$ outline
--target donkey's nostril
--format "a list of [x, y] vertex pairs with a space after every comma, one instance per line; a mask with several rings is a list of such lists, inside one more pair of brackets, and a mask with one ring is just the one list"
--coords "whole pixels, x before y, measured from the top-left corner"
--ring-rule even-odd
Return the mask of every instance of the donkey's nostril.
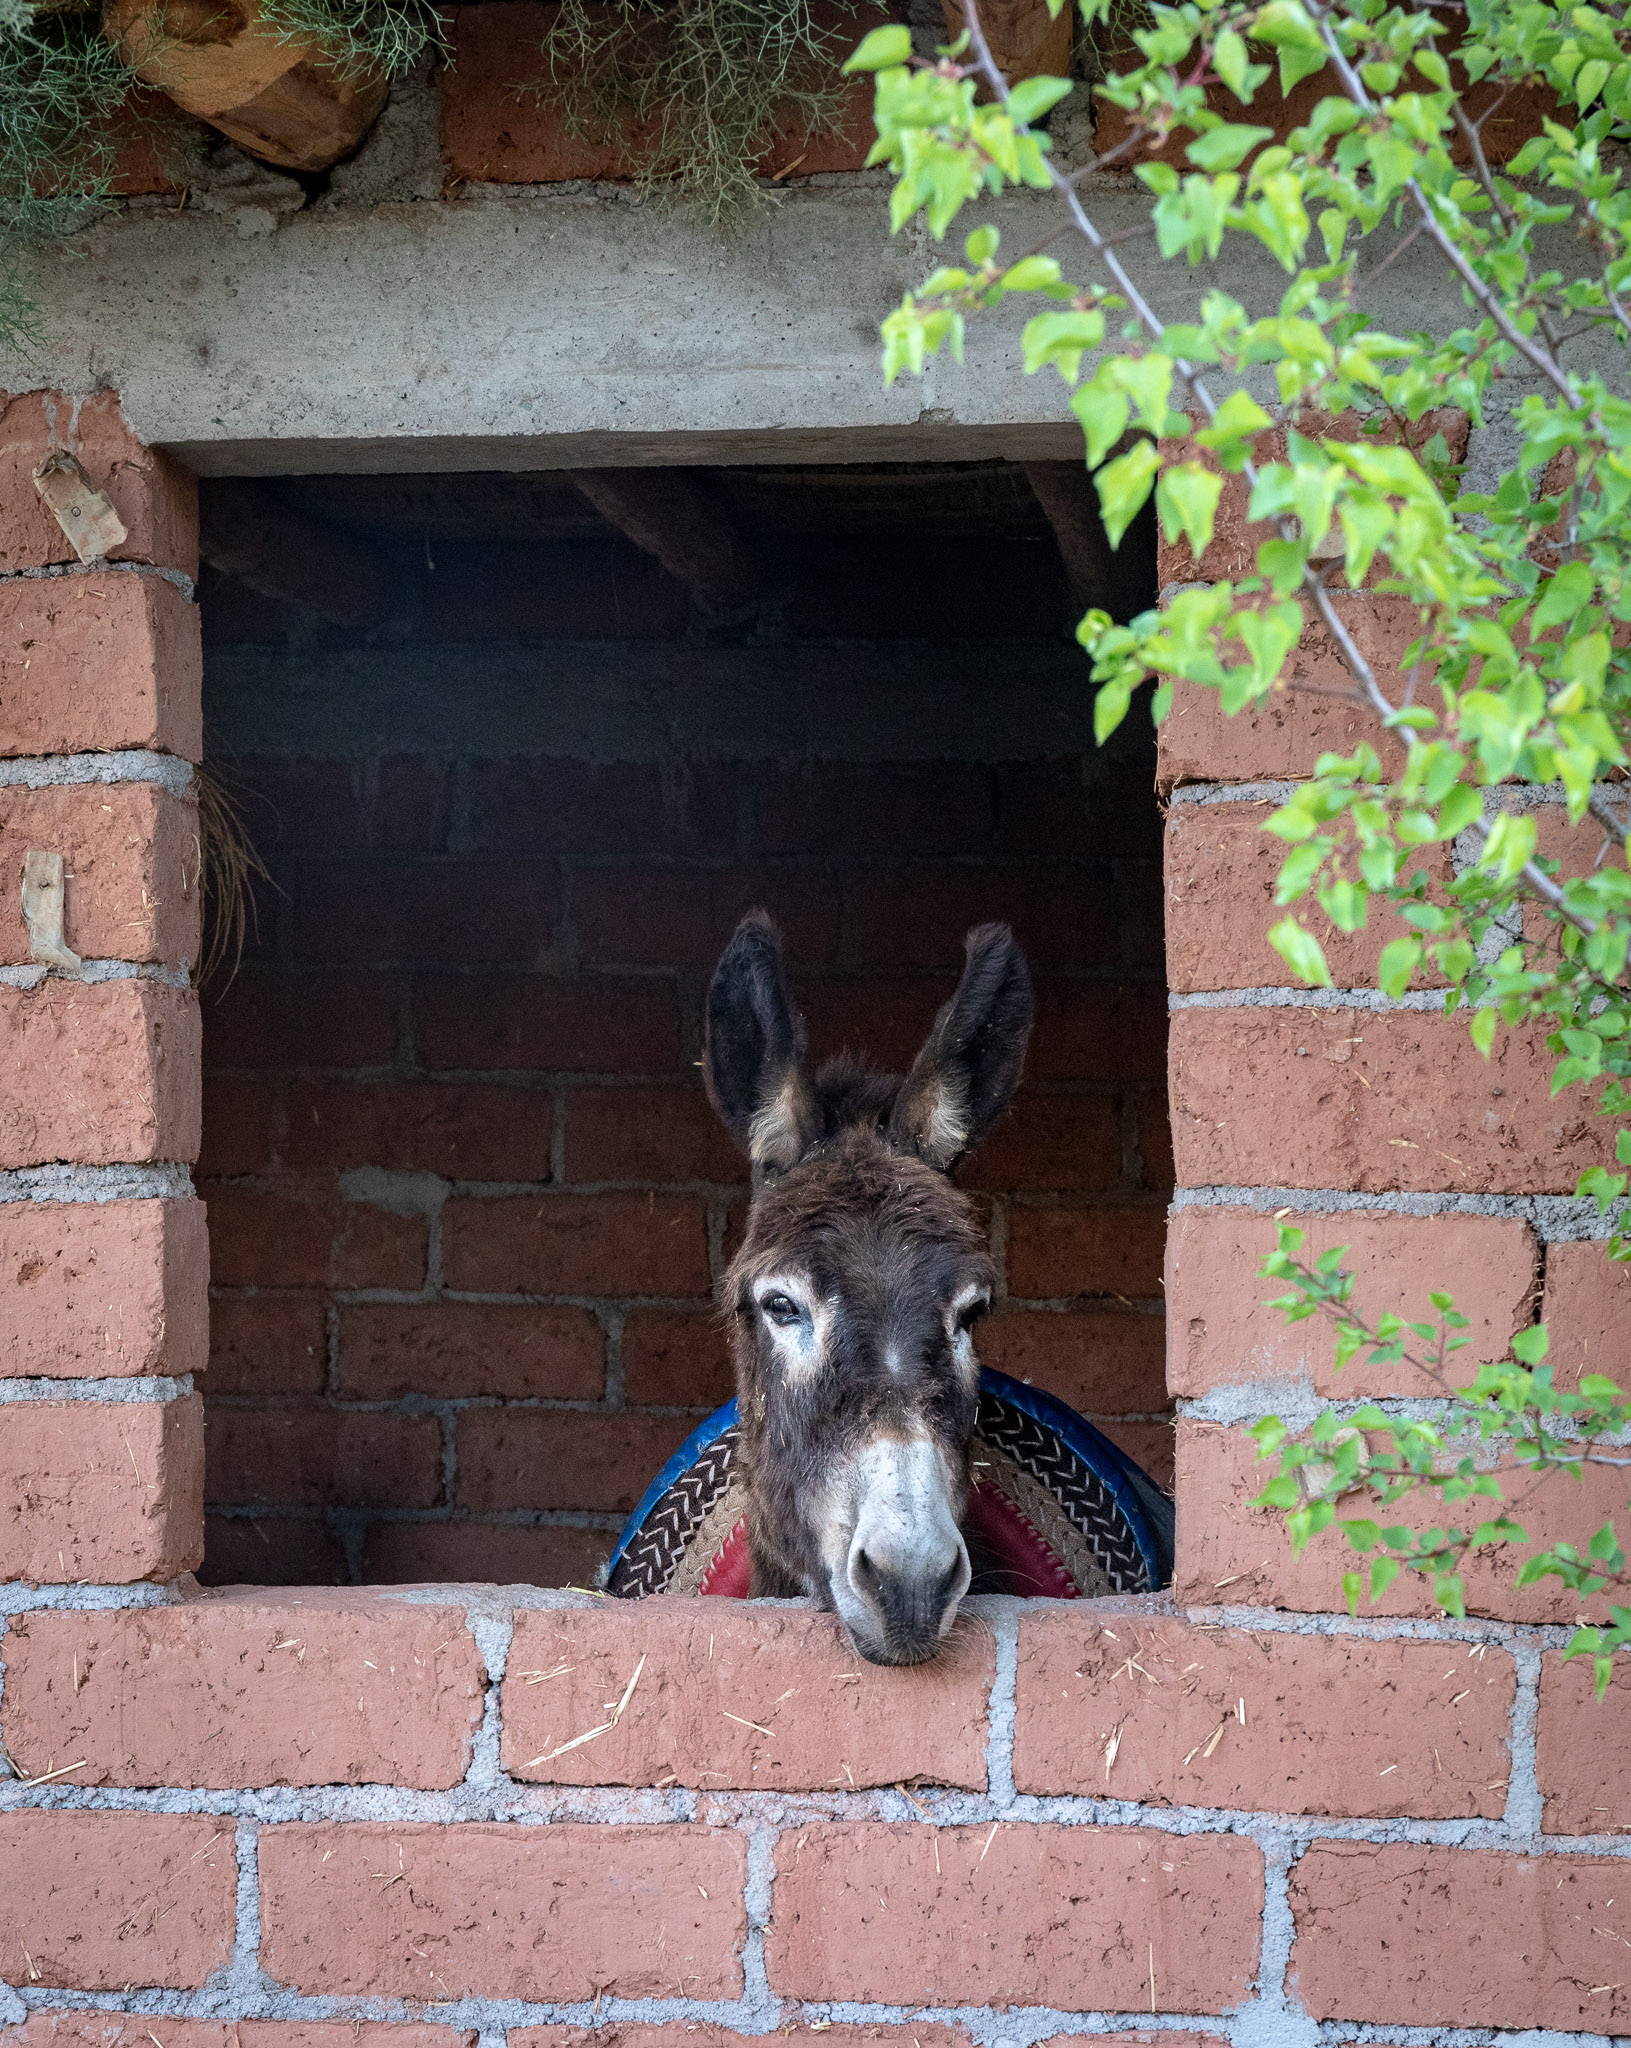
[[854, 1543], [846, 1566], [849, 1589], [865, 1607], [868, 1618], [855, 1635], [857, 1647], [872, 1660], [887, 1663], [917, 1662], [933, 1655], [968, 1584], [970, 1572], [966, 1549], [952, 1526], [950, 1558], [942, 1545], [918, 1543], [903, 1547], [899, 1556], [890, 1550], [869, 1552], [859, 1540]]

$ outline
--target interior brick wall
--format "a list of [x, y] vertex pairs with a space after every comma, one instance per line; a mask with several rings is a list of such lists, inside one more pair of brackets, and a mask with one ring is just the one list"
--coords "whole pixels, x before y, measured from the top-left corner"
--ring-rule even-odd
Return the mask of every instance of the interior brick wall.
[[956, 980], [965, 930], [989, 917], [1012, 921], [1037, 973], [1038, 1023], [1024, 1086], [1012, 1114], [963, 1173], [987, 1222], [1001, 1278], [981, 1355], [1073, 1402], [1166, 1481], [1172, 1440], [1162, 1379], [1161, 1250], [1171, 1170], [1164, 1095], [1158, 815], [1146, 764], [1107, 778], [1079, 759], [980, 763], [691, 761], [668, 768], [543, 757], [450, 760], [394, 753], [357, 760], [241, 758], [231, 772], [248, 823], [273, 872], [254, 956], [221, 996], [205, 1000], [205, 1143], [199, 1172], [210, 1215], [213, 1343], [208, 1381], [208, 1581], [473, 1579], [586, 1584], [643, 1487], [701, 1417], [731, 1394], [728, 1348], [712, 1300], [745, 1213], [745, 1164], [706, 1103], [698, 1067], [706, 979], [738, 916], [761, 903], [779, 919], [817, 1058], [849, 1045], [903, 1071]]

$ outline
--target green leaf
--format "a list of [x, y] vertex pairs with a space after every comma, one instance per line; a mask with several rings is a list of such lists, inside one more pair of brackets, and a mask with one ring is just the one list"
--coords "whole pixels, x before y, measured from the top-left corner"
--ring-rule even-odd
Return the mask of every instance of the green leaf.
[[1376, 1603], [1400, 1575], [1401, 1567], [1397, 1561], [1390, 1556], [1382, 1555], [1373, 1559], [1370, 1568], [1370, 1597], [1372, 1604]]
[[1302, 981], [1311, 986], [1332, 987], [1333, 983], [1323, 952], [1317, 939], [1293, 918], [1288, 917], [1275, 924], [1267, 933], [1270, 943]]
[[1247, 125], [1224, 125], [1207, 131], [1188, 144], [1185, 153], [1189, 160], [1202, 170], [1212, 172], [1234, 169], [1257, 145], [1273, 139], [1273, 129]]
[[1163, 468], [1157, 486], [1157, 504], [1162, 527], [1169, 545], [1182, 535], [1198, 560], [1212, 540], [1215, 514], [1222, 493], [1222, 477], [1194, 461]]
[[1522, 1328], [1513, 1334], [1511, 1341], [1511, 1348], [1515, 1357], [1522, 1363], [1531, 1367], [1539, 1365], [1546, 1358], [1549, 1348], [1549, 1335], [1546, 1327], [1542, 1322]]
[[1159, 455], [1152, 441], [1140, 439], [1123, 455], [1105, 464], [1096, 472], [1095, 479], [1106, 536], [1112, 548], [1118, 547], [1127, 527], [1148, 498], [1159, 466]]
[[1083, 427], [1086, 440], [1086, 459], [1090, 467], [1096, 467], [1125, 430], [1130, 414], [1129, 402], [1125, 394], [1103, 379], [1101, 373], [1077, 389], [1071, 400], [1071, 405]]
[[1595, 585], [1594, 573], [1589, 563], [1575, 560], [1563, 566], [1547, 583], [1532, 618], [1532, 629], [1538, 633], [1573, 617], [1590, 598]]
[[1061, 273], [1057, 259], [1044, 255], [1033, 255], [1019, 260], [1003, 273], [1001, 283], [1006, 291], [1025, 291], [1040, 290], [1059, 281]]
[[1052, 310], [1032, 316], [1022, 332], [1022, 347], [1025, 373], [1030, 374], [1051, 362], [1067, 384], [1075, 384], [1083, 354], [1102, 345], [1105, 324], [1103, 314], [1097, 310]]
[[1396, 1000], [1407, 991], [1412, 977], [1424, 958], [1424, 949], [1420, 938], [1402, 937], [1391, 941], [1383, 947], [1378, 964], [1378, 986], [1386, 995]]
[[1024, 80], [1011, 88], [1008, 111], [1011, 119], [1018, 125], [1027, 126], [1038, 121], [1071, 92], [1073, 83], [1071, 79], [1039, 75]]
[[846, 73], [873, 72], [906, 65], [912, 53], [911, 29], [901, 24], [889, 24], [871, 30], [841, 68]]

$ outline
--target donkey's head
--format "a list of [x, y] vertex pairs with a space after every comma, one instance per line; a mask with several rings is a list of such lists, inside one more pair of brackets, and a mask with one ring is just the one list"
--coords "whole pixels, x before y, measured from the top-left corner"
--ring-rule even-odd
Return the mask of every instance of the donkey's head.
[[813, 1594], [836, 1609], [860, 1654], [878, 1663], [909, 1664], [934, 1655], [971, 1580], [961, 1529], [980, 1376], [971, 1331], [990, 1301], [992, 1268], [967, 1200], [946, 1176], [1004, 1110], [1018, 1081], [1033, 1011], [1027, 967], [1006, 926], [982, 926], [968, 934], [965, 972], [905, 1079], [872, 1073], [843, 1058], [808, 1074], [804, 1028], [787, 992], [778, 932], [763, 914], [744, 919], [718, 965], [709, 994], [705, 1070], [711, 1100], [752, 1161], [753, 1199], [744, 1242], [725, 1278], [725, 1309], [733, 1327], [754, 1588], [759, 1595]]

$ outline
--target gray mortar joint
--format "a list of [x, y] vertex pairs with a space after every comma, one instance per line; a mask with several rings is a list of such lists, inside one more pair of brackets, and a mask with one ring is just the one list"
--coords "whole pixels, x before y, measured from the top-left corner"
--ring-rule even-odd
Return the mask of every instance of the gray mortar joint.
[[80, 753], [39, 757], [23, 757], [0, 760], [0, 786], [19, 786], [34, 790], [50, 787], [155, 783], [178, 797], [192, 794], [197, 774], [192, 765], [179, 757], [146, 750], [127, 749], [103, 753]]

